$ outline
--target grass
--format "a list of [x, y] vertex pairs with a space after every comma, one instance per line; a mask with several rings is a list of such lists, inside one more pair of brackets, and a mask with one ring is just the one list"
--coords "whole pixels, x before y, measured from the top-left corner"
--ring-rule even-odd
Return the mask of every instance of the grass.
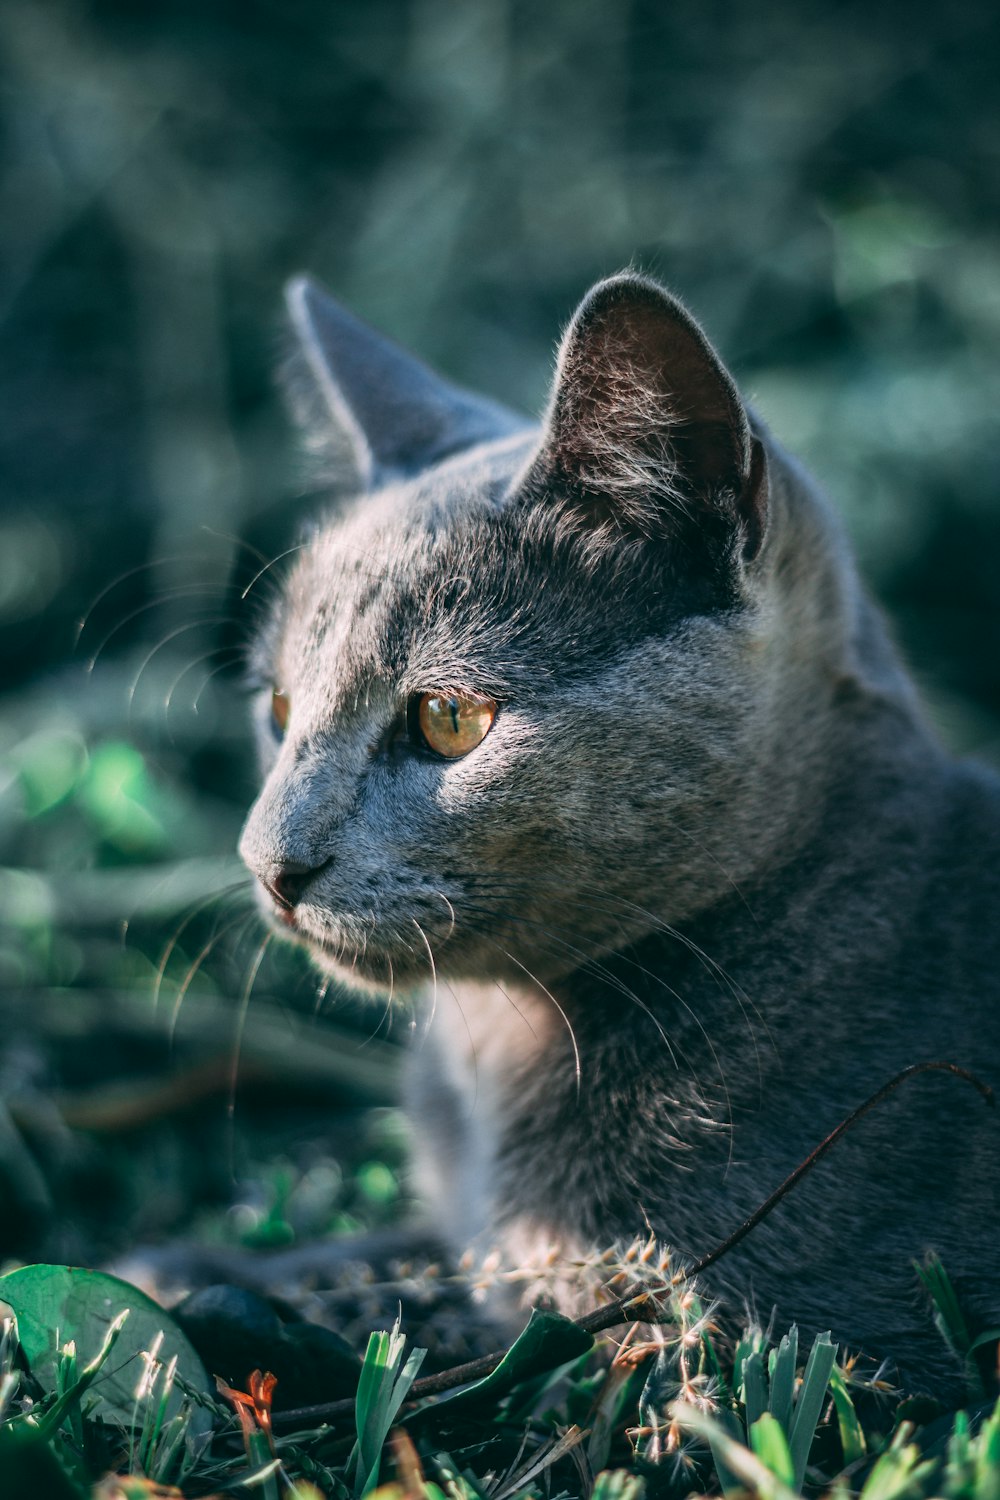
[[[993, 1393], [970, 1409], [917, 1425], [905, 1415], [906, 1404], [876, 1380], [862, 1381], [825, 1334], [817, 1337], [803, 1359], [794, 1327], [774, 1344], [756, 1328], [729, 1345], [690, 1288], [659, 1294], [660, 1321], [617, 1346], [584, 1335], [558, 1314], [536, 1314], [506, 1356], [501, 1377], [422, 1400], [416, 1379], [426, 1351], [412, 1346], [400, 1325], [371, 1333], [352, 1397], [329, 1408], [325, 1421], [273, 1409], [278, 1387], [274, 1376], [251, 1370], [240, 1388], [209, 1378], [174, 1320], [132, 1289], [99, 1273], [33, 1266], [0, 1279], [0, 1296], [11, 1309], [0, 1340], [0, 1465], [5, 1499], [129, 1500], [162, 1495], [260, 1496], [262, 1500], [538, 1500], [542, 1495], [618, 1500], [697, 1493], [785, 1500], [804, 1495], [867, 1500], [991, 1500], [1000, 1495], [1000, 1404]], [[946, 1271], [933, 1267], [939, 1308], [956, 1305]], [[635, 1248], [624, 1269], [634, 1276]]]

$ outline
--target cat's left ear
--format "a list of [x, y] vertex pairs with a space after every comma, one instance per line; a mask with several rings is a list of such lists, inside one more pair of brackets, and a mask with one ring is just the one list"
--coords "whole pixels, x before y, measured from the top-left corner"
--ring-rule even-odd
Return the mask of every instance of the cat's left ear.
[[569, 519], [580, 528], [633, 538], [736, 535], [745, 560], [755, 557], [763, 543], [767, 513], [767, 471], [763, 445], [752, 434], [738, 390], [698, 324], [678, 301], [651, 279], [625, 272], [595, 286], [578, 309], [563, 340], [536, 473], [559, 497]]
[[313, 448], [341, 463], [345, 455], [364, 488], [374, 488], [393, 479], [413, 475], [455, 453], [526, 427], [525, 421], [499, 405], [451, 384], [402, 348], [348, 311], [311, 278], [303, 275], [288, 283], [286, 299], [298, 350], [289, 370], [291, 402]]

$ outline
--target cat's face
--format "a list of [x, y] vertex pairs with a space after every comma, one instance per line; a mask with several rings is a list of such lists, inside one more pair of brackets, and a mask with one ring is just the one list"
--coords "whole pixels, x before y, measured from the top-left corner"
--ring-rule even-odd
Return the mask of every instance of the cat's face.
[[[240, 852], [260, 880], [261, 900], [278, 927], [307, 945], [321, 966], [386, 988], [431, 976], [550, 980], [702, 905], [718, 887], [718, 808], [738, 808], [752, 794], [756, 664], [761, 656], [761, 626], [743, 576], [763, 526], [762, 475], [753, 480], [749, 436], [733, 430], [743, 409], [719, 411], [732, 394], [711, 384], [717, 367], [664, 294], [633, 281], [580, 314], [568, 337], [546, 429], [457, 444], [458, 452], [383, 482], [369, 413], [366, 434], [372, 486], [302, 548], [254, 654], [263, 784], [244, 831]], [[668, 434], [656, 430], [649, 365], [637, 370], [635, 308], [652, 339], [682, 331], [704, 390], [683, 398], [670, 382]], [[621, 390], [625, 365], [635, 374], [647, 425], [635, 430]], [[613, 443], [594, 404], [602, 360], [617, 426]], [[629, 312], [625, 349], [609, 349], [609, 322], [623, 303]], [[712, 401], [702, 452], [697, 403], [679, 427], [678, 403]]]

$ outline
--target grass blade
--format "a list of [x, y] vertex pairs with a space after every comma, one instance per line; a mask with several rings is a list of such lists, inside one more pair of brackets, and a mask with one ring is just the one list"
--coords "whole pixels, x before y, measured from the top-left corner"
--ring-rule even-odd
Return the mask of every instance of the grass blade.
[[830, 1377], [829, 1386], [836, 1410], [844, 1467], [849, 1466], [863, 1458], [867, 1452], [867, 1445], [863, 1429], [852, 1399], [844, 1372], [835, 1365]]
[[765, 1412], [749, 1430], [750, 1447], [773, 1474], [790, 1487], [795, 1483], [793, 1459], [785, 1432], [774, 1416]]
[[815, 1432], [821, 1413], [838, 1348], [831, 1342], [830, 1333], [817, 1334], [810, 1352], [795, 1408], [789, 1436], [789, 1443], [794, 1465], [795, 1487], [801, 1489]]
[[770, 1391], [768, 1409], [779, 1424], [785, 1434], [789, 1434], [792, 1413], [798, 1352], [798, 1330], [796, 1324], [792, 1326], [769, 1356], [768, 1367]]
[[764, 1372], [763, 1355], [759, 1350], [755, 1350], [746, 1357], [743, 1368], [743, 1399], [746, 1416], [746, 1427], [748, 1432], [752, 1427], [767, 1410], [767, 1386]]

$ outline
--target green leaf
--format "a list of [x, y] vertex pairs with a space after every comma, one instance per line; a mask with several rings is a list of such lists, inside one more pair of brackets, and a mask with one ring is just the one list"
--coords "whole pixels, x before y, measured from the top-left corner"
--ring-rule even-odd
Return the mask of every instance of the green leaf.
[[713, 1453], [741, 1483], [743, 1488], [758, 1496], [760, 1500], [799, 1500], [798, 1492], [792, 1489], [777, 1475], [750, 1449], [730, 1436], [719, 1422], [691, 1404], [677, 1401], [670, 1407], [670, 1414], [682, 1427], [693, 1432], [709, 1445]]
[[767, 1385], [764, 1373], [763, 1355], [761, 1351], [755, 1350], [747, 1356], [743, 1366], [743, 1387], [742, 1394], [746, 1415], [747, 1432], [767, 1409]]
[[408, 1395], [426, 1353], [420, 1349], [415, 1349], [403, 1363], [406, 1344], [398, 1319], [391, 1332], [377, 1331], [371, 1334], [362, 1367], [355, 1404], [357, 1439], [347, 1465], [353, 1472], [355, 1500], [361, 1500], [377, 1486], [383, 1448], [387, 1435]]
[[738, 1394], [741, 1390], [743, 1383], [745, 1360], [755, 1351], [763, 1354], [767, 1347], [767, 1340], [764, 1334], [757, 1328], [751, 1327], [744, 1332], [736, 1346], [733, 1362], [733, 1387]]
[[[967, 1362], [972, 1346], [971, 1336], [955, 1290], [950, 1278], [936, 1252], [929, 1251], [922, 1262], [913, 1262], [920, 1280], [932, 1301], [934, 1321], [946, 1343], [963, 1362]], [[982, 1394], [981, 1383], [974, 1379], [978, 1394]]]
[[770, 1387], [768, 1409], [786, 1434], [790, 1430], [798, 1353], [798, 1329], [794, 1324], [781, 1340], [777, 1348], [771, 1351], [768, 1363], [769, 1383]]
[[979, 1432], [976, 1443], [975, 1500], [1000, 1500], [1000, 1400]]
[[[141, 1356], [163, 1335], [158, 1357], [165, 1363], [176, 1355], [178, 1372], [188, 1385], [211, 1397], [212, 1390], [200, 1358], [166, 1312], [142, 1292], [117, 1277], [64, 1266], [33, 1265], [0, 1276], [0, 1302], [8, 1304], [15, 1316], [21, 1348], [34, 1376], [46, 1391], [55, 1392], [58, 1387], [61, 1346], [72, 1339], [84, 1364], [92, 1361], [101, 1349], [115, 1320], [125, 1311], [129, 1312], [111, 1357], [88, 1384], [96, 1401], [94, 1415], [123, 1427], [130, 1426], [134, 1417], [136, 1389], [147, 1368]], [[193, 1438], [211, 1429], [210, 1413], [199, 1408], [192, 1410], [189, 1429]], [[184, 1395], [175, 1389], [164, 1413], [168, 1420], [179, 1411]]]
[[524, 1381], [557, 1368], [581, 1356], [593, 1347], [593, 1336], [583, 1330], [575, 1323], [559, 1314], [534, 1309], [528, 1323], [494, 1371], [483, 1379], [455, 1393], [436, 1400], [421, 1411], [435, 1410], [445, 1403], [451, 1408], [461, 1403], [471, 1405], [488, 1400], [497, 1400]]
[[864, 1457], [867, 1451], [866, 1439], [852, 1399], [844, 1373], [836, 1365], [831, 1373], [829, 1386], [836, 1410], [844, 1465], [849, 1466]]
[[795, 1408], [789, 1435], [789, 1445], [794, 1463], [795, 1487], [801, 1489], [815, 1432], [822, 1410], [830, 1377], [835, 1363], [837, 1348], [830, 1340], [830, 1333], [816, 1335], [807, 1363]]
[[779, 1480], [790, 1487], [795, 1483], [793, 1459], [785, 1433], [776, 1418], [769, 1413], [764, 1413], [749, 1429], [750, 1448]]
[[920, 1495], [923, 1479], [933, 1472], [935, 1465], [932, 1461], [921, 1462], [918, 1447], [908, 1442], [913, 1427], [905, 1422], [897, 1431], [890, 1446], [875, 1463], [860, 1493], [859, 1500], [902, 1500], [906, 1497]]
[[[714, 1436], [710, 1433], [708, 1441], [723, 1494], [728, 1495], [744, 1492], [744, 1481], [727, 1466], [723, 1449], [715, 1440]], [[744, 1435], [742, 1425], [736, 1413], [721, 1407], [715, 1414], [716, 1424], [723, 1429], [725, 1435], [735, 1443], [741, 1444]]]

